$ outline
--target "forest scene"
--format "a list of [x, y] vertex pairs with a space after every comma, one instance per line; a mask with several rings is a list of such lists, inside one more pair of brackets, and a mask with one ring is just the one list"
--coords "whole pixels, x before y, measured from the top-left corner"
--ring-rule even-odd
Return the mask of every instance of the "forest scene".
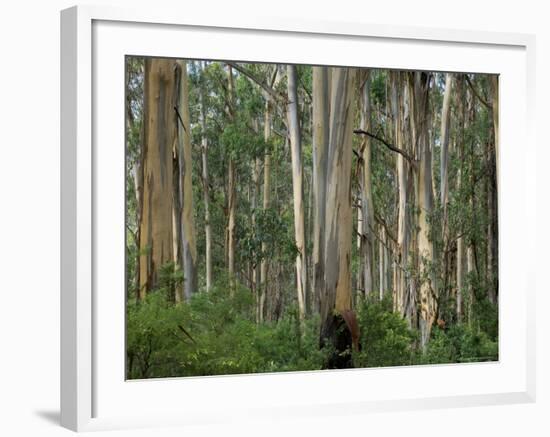
[[498, 118], [498, 75], [473, 73], [409, 71], [368, 68], [271, 64], [126, 56], [126, 378], [135, 379], [478, 362], [498, 360], [498, 198], [497, 194]]

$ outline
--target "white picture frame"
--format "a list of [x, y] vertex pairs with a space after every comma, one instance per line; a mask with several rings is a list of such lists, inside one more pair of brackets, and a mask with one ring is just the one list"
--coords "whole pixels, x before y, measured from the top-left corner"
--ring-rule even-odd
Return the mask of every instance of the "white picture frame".
[[[284, 18], [259, 18], [253, 22], [230, 20], [215, 15], [193, 16], [184, 11], [130, 10], [103, 7], [77, 6], [61, 12], [61, 425], [76, 431], [133, 427], [214, 423], [312, 415], [359, 414], [376, 411], [530, 402], [535, 400], [535, 347], [534, 270], [535, 216], [526, 211], [535, 204], [534, 78], [535, 40], [531, 35], [334, 22], [290, 21]], [[123, 58], [124, 54], [299, 63], [318, 63], [392, 68], [501, 73], [501, 150], [499, 158], [500, 281], [501, 285], [499, 362], [491, 363], [256, 375], [166, 379], [151, 381], [125, 381], [123, 365], [124, 335], [124, 284], [121, 280], [120, 248], [115, 247], [121, 236], [124, 210], [120, 196], [123, 185], [124, 166], [117, 167], [124, 155], [121, 90], [124, 82]], [[353, 62], [353, 53], [368, 47], [371, 59]], [[191, 48], [169, 42], [175, 39], [195, 42]], [[339, 386], [360, 388], [340, 397]], [[520, 236], [513, 230], [521, 223], [529, 223]], [[426, 387], [415, 385], [411, 380], [423, 380]], [[515, 163], [514, 179], [510, 178], [511, 164]], [[192, 402], [181, 398], [181, 389]], [[260, 396], [269, 391], [269, 400]], [[512, 206], [511, 198], [521, 199]]]

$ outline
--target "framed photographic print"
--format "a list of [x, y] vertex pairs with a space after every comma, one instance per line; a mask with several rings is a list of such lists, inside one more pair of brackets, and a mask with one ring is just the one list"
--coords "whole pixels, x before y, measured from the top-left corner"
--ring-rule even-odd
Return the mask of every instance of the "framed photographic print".
[[256, 420], [314, 414], [364, 413], [373, 411], [534, 401], [534, 329], [532, 256], [534, 217], [527, 212], [535, 205], [534, 144], [532, 129], [534, 38], [526, 35], [379, 26], [363, 23], [286, 22], [268, 18], [247, 22], [226, 22], [223, 18], [76, 6], [62, 12], [62, 388], [62, 425], [75, 430]]

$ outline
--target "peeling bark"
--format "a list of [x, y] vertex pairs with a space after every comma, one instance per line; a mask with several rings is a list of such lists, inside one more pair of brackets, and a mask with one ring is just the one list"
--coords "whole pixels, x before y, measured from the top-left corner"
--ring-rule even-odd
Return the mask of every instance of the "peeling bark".
[[191, 145], [187, 68], [186, 61], [176, 61], [176, 73], [179, 78], [178, 85], [178, 96], [176, 106], [181, 116], [181, 120], [177, 124], [177, 134], [175, 152], [179, 173], [176, 184], [179, 188], [178, 214], [181, 218], [177, 221], [181, 222], [180, 247], [176, 257], [184, 273], [183, 296], [176, 294], [176, 300], [180, 301], [182, 297], [186, 300], [190, 299], [192, 294], [197, 291], [197, 282], [196, 261], [197, 257], [196, 238], [193, 210], [192, 165], [192, 152]]
[[351, 310], [352, 299], [351, 290], [351, 250], [352, 234], [351, 175], [354, 106], [352, 96], [356, 73], [356, 69], [346, 68], [334, 68], [332, 74], [329, 146], [327, 176], [327, 194], [325, 244], [325, 278], [324, 291], [321, 302], [321, 345], [330, 340], [337, 351], [330, 360], [328, 367], [344, 368], [352, 365], [350, 353], [352, 340], [351, 327], [343, 328], [345, 314]]
[[429, 339], [432, 327], [437, 317], [437, 305], [435, 285], [435, 280], [432, 269], [434, 248], [430, 236], [429, 218], [433, 207], [431, 171], [432, 152], [429, 137], [428, 123], [429, 117], [429, 93], [430, 79], [426, 73], [416, 72], [413, 77], [414, 113], [413, 122], [415, 126], [414, 132], [417, 136], [414, 140], [419, 158], [417, 201], [418, 205], [418, 228], [417, 240], [420, 281], [420, 317], [419, 322], [421, 334], [421, 346], [425, 348]]
[[323, 287], [325, 268], [324, 249], [327, 171], [327, 166], [329, 135], [329, 88], [327, 67], [313, 67], [313, 114], [312, 118], [313, 164], [313, 191], [314, 201], [313, 246], [312, 274], [313, 306], [316, 312], [320, 310], [320, 291]]
[[[371, 143], [370, 137], [365, 135], [361, 147], [362, 171], [360, 183], [361, 189], [361, 242], [360, 251], [362, 260], [361, 262], [362, 282], [365, 297], [372, 292], [374, 279], [374, 239], [373, 235], [374, 223], [374, 208], [372, 194]], [[366, 69], [360, 93], [361, 95], [361, 115], [360, 128], [364, 131], [370, 132], [371, 128], [370, 77], [370, 71]]]
[[173, 261], [173, 236], [172, 197], [173, 193], [172, 176], [172, 147], [176, 139], [176, 115], [174, 111], [174, 97], [176, 93], [175, 61], [166, 59], [147, 59], [145, 63], [144, 94], [144, 136], [141, 168], [143, 184], [142, 204], [139, 231], [140, 236], [139, 277], [139, 298], [143, 299], [149, 291], [158, 286], [160, 269], [166, 264]]

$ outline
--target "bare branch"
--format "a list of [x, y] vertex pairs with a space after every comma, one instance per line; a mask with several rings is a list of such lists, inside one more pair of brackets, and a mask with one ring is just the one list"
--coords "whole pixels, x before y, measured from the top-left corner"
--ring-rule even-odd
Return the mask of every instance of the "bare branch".
[[227, 65], [230, 66], [254, 82], [262, 88], [274, 101], [278, 101], [284, 98], [271, 87], [265, 83], [262, 79], [258, 77], [253, 73], [249, 71], [245, 68], [240, 66], [236, 63], [230, 62], [226, 62]]
[[400, 154], [412, 164], [414, 165], [415, 161], [413, 157], [403, 150], [391, 144], [384, 139], [376, 135], [361, 129], [356, 129], [352, 132], [355, 134], [365, 135], [378, 141], [385, 145], [389, 149], [395, 152]]
[[476, 97], [487, 109], [492, 110], [492, 105], [491, 105], [484, 99], [481, 96], [476, 89], [468, 76], [469, 75], [464, 75], [465, 79], [471, 90]]

